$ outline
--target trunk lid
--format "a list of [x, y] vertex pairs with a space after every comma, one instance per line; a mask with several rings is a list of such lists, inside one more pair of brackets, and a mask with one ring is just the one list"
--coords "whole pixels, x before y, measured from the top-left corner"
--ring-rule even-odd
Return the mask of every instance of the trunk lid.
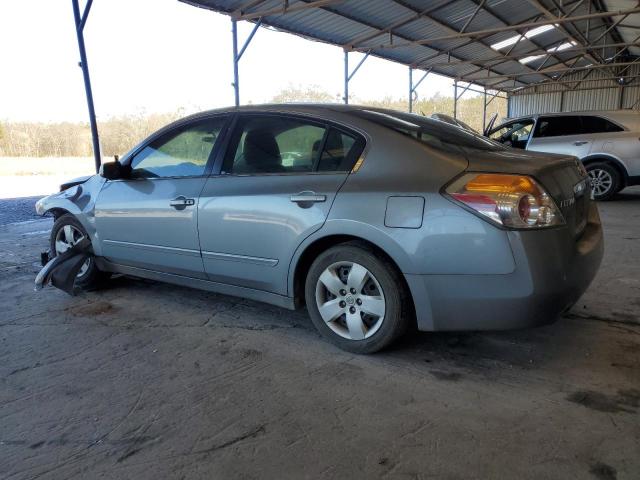
[[551, 196], [562, 213], [569, 229], [576, 236], [580, 235], [586, 226], [588, 207], [591, 200], [591, 192], [588, 177], [585, 169], [577, 157], [545, 153], [525, 152], [514, 149], [509, 149], [498, 151], [480, 151], [467, 149], [468, 172], [506, 173], [532, 176], [547, 192]]

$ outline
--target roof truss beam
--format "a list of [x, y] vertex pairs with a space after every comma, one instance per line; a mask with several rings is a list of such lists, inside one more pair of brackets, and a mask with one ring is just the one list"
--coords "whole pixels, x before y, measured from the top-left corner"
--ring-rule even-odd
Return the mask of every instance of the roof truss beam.
[[526, 29], [559, 23], [573, 22], [592, 18], [615, 17], [636, 13], [640, 13], [640, 6], [635, 8], [621, 11], [607, 12], [600, 12], [569, 17], [557, 18], [553, 20], [546, 20], [538, 22], [528, 22], [501, 27], [476, 31], [452, 34], [400, 43], [388, 44], [383, 44], [375, 46], [370, 46], [366, 48], [367, 50], [372, 48], [379, 49], [391, 49], [400, 48], [417, 45], [424, 45], [439, 41], [450, 40], [487, 35], [517, 30], [526, 28]]
[[283, 14], [298, 12], [310, 9], [322, 7], [344, 2], [344, 0], [316, 0], [306, 3], [308, 2], [301, 1], [291, 4], [287, 1], [283, 2], [282, 6], [254, 12], [243, 13], [242, 11], [232, 14], [232, 18], [239, 20], [251, 20], [267, 16], [276, 15], [285, 15]]

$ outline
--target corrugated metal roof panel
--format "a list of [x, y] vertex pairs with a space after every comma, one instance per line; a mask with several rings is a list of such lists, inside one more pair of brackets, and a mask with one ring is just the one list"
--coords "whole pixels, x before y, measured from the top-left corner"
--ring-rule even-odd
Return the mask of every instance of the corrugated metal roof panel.
[[[373, 55], [409, 65], [432, 66], [434, 72], [506, 90], [531, 83], [549, 81], [549, 75], [530, 74], [543, 63], [543, 58], [522, 65], [517, 59], [533, 55], [546, 55], [547, 49], [573, 39], [578, 43], [582, 41], [586, 28], [603, 30], [611, 20], [600, 19], [584, 20], [563, 25], [519, 42], [509, 55], [516, 57], [503, 62], [485, 62], [486, 59], [498, 57], [508, 51], [508, 47], [497, 52], [489, 46], [518, 34], [516, 30], [496, 32], [475, 37], [443, 38], [456, 34], [466, 25], [466, 32], [473, 32], [540, 20], [550, 21], [543, 11], [527, 0], [488, 0], [483, 4], [470, 0], [348, 0], [341, 1], [291, 0], [287, 3], [289, 11], [283, 12], [283, 0], [248, 1], [244, 0], [180, 0], [190, 4], [232, 15], [245, 5], [242, 14], [263, 13], [263, 23], [281, 30], [328, 43], [348, 47], [357, 41], [356, 47], [361, 51], [370, 50]], [[588, 13], [588, 2], [576, 4], [561, 5], [562, 12], [548, 2], [541, 1], [552, 13], [561, 16], [570, 12], [571, 17]], [[544, 63], [544, 69], [573, 63], [573, 59], [584, 51], [557, 52]], [[606, 0], [609, 10], [624, 10], [637, 7], [637, 2], [629, 0]], [[628, 32], [617, 27], [604, 37], [604, 41], [611, 43], [621, 36], [627, 41], [632, 41]], [[602, 52], [599, 48], [592, 56], [579, 61], [578, 66], [603, 60], [598, 56], [613, 55], [613, 49]], [[640, 12], [628, 16], [623, 23], [631, 26], [640, 25]], [[439, 52], [446, 52], [451, 64], [443, 65], [443, 57]], [[640, 55], [640, 48], [633, 46], [629, 51]], [[500, 78], [499, 75], [516, 75], [515, 78]], [[485, 75], [486, 69], [490, 69], [489, 76]], [[477, 72], [479, 67], [485, 67], [483, 71]], [[394, 45], [388, 46], [391, 37]]]

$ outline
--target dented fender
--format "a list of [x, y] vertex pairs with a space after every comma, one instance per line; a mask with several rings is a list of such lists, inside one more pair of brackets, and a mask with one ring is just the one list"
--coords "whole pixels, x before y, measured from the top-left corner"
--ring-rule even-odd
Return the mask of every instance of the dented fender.
[[94, 175], [84, 182], [70, 187], [60, 192], [44, 197], [36, 202], [35, 209], [37, 214], [42, 216], [46, 215], [52, 211], [59, 210], [65, 211], [74, 215], [81, 224], [90, 238], [94, 254], [100, 257], [101, 253], [100, 244], [95, 225], [95, 202], [106, 180], [102, 177], [98, 175]]

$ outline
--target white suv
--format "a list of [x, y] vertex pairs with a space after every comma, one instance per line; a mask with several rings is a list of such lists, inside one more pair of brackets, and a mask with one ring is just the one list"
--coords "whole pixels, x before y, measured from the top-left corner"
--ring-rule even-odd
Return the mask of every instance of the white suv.
[[492, 139], [515, 148], [537, 151], [575, 155], [583, 162], [591, 178], [594, 197], [599, 200], [606, 200], [625, 187], [640, 184], [640, 112], [632, 110], [602, 111], [538, 114], [509, 120], [494, 128], [490, 128], [488, 136]]

